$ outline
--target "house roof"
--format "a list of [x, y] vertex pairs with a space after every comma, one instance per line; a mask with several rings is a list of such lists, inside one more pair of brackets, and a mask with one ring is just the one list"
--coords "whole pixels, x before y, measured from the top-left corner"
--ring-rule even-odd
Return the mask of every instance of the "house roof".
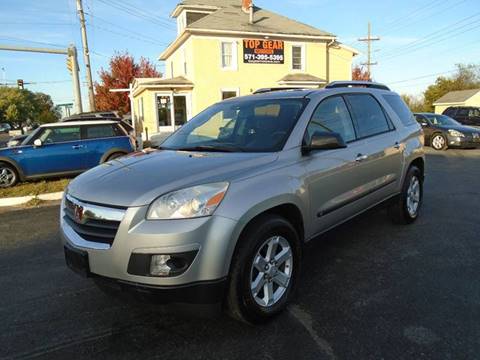
[[471, 89], [469, 90], [451, 91], [443, 96], [437, 100], [434, 104], [449, 103], [461, 103], [466, 101], [473, 96], [480, 92], [480, 89]]
[[281, 79], [280, 78], [279, 83], [295, 82], [296, 83], [306, 83], [310, 82], [315, 84], [326, 83], [326, 80], [317, 77], [306, 73], [293, 73], [285, 76]]
[[333, 34], [264, 9], [255, 6], [254, 11], [254, 23], [249, 25], [249, 15], [242, 11], [240, 0], [183, 0], [178, 6], [196, 6], [194, 5], [218, 7], [218, 10], [190, 24], [187, 28], [192, 29], [218, 30], [263, 33], [316, 36], [325, 37], [336, 37]]
[[178, 85], [189, 85], [193, 86], [192, 82], [186, 78], [182, 76], [178, 76], [180, 77], [168, 78], [136, 78], [135, 80], [137, 81], [138, 85], [159, 86]]

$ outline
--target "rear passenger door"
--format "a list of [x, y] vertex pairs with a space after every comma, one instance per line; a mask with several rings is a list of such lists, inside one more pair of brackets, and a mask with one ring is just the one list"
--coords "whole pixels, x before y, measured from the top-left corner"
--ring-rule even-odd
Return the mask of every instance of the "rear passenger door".
[[126, 147], [129, 138], [121, 128], [116, 124], [90, 124], [88, 125], [82, 125], [82, 136], [85, 153], [85, 162], [88, 169], [99, 165], [104, 155], [111, 150], [115, 149], [130, 152]]
[[361, 183], [361, 187], [356, 189], [357, 196], [363, 198], [362, 206], [375, 204], [394, 194], [401, 179], [403, 165], [402, 148], [400, 136], [380, 103], [371, 93], [353, 93], [345, 95], [345, 99], [349, 107], [354, 123], [358, 142], [360, 146], [356, 159], [357, 167], [356, 175]]

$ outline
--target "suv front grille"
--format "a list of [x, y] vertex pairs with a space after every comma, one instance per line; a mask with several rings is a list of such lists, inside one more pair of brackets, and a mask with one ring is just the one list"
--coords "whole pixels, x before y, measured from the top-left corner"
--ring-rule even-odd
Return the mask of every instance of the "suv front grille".
[[111, 208], [85, 203], [67, 195], [65, 199], [64, 215], [63, 219], [78, 235], [87, 241], [112, 245], [123, 217], [125, 213], [125, 209]]

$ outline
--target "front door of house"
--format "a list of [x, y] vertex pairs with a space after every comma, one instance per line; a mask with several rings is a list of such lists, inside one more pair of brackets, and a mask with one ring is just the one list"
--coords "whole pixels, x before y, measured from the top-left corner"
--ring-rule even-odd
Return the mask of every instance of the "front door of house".
[[156, 100], [157, 106], [158, 132], [162, 132], [171, 133], [187, 122], [190, 116], [189, 98], [190, 98], [188, 94], [157, 94]]
[[159, 132], [171, 132], [174, 130], [172, 124], [173, 103], [173, 99], [172, 95], [157, 95], [157, 106], [158, 128]]

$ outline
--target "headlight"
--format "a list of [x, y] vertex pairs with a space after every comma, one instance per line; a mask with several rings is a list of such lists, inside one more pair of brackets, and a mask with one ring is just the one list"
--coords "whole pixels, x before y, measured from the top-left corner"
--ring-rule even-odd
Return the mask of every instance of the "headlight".
[[196, 186], [168, 193], [157, 198], [149, 207], [147, 215], [147, 220], [174, 219], [178, 219], [202, 217], [212, 215], [215, 210], [223, 199], [229, 185], [227, 182], [214, 183]]
[[464, 137], [466, 136], [462, 133], [456, 130], [451, 129], [449, 130], [448, 131], [451, 136], [458, 137]]

